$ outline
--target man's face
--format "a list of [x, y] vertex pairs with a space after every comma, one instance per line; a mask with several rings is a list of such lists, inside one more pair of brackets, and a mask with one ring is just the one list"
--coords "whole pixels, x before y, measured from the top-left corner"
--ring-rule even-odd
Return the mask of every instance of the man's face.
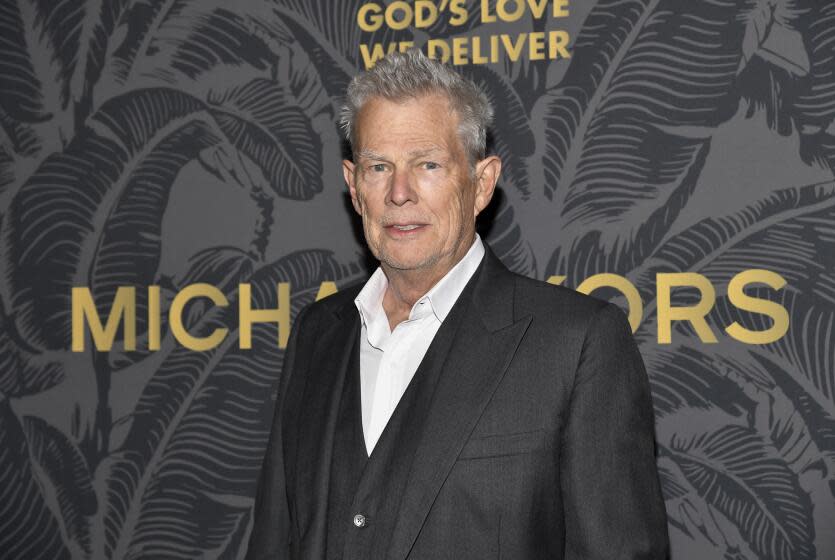
[[498, 158], [491, 157], [476, 163], [475, 178], [470, 173], [468, 158], [458, 133], [459, 117], [450, 109], [447, 97], [440, 95], [426, 95], [398, 102], [376, 97], [368, 100], [358, 115], [354, 162], [344, 161], [343, 166], [353, 205], [362, 218], [365, 236], [370, 249], [387, 271], [422, 271], [439, 278], [454, 266], [466, 253], [474, 239], [476, 215], [489, 204], [500, 168]]

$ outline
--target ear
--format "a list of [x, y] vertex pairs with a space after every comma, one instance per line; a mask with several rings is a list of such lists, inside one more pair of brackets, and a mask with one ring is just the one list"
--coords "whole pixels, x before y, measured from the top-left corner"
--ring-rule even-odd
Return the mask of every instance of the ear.
[[356, 212], [361, 215], [362, 214], [360, 201], [357, 194], [355, 170], [356, 170], [355, 165], [352, 161], [345, 159], [342, 163], [344, 180], [348, 186], [352, 204]]
[[476, 216], [488, 206], [493, 196], [501, 171], [501, 160], [498, 156], [492, 155], [476, 163], [476, 192], [474, 212]]

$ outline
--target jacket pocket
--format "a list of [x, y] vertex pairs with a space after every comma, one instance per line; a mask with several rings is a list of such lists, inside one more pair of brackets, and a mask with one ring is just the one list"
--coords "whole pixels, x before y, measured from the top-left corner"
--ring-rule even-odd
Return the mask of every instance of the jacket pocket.
[[527, 432], [507, 434], [498, 434], [473, 438], [467, 441], [457, 459], [472, 459], [498, 457], [530, 453], [545, 447], [548, 443], [546, 430], [541, 429]]

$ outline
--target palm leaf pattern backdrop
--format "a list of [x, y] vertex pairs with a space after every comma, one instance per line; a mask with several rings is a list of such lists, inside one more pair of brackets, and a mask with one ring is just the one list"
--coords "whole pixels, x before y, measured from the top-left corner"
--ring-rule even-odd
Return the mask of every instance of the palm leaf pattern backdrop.
[[[276, 282], [292, 284], [292, 316], [313, 299], [324, 279], [344, 286], [364, 278], [367, 266], [358, 240], [350, 236], [338, 164], [341, 146], [333, 121], [347, 81], [362, 65], [357, 44], [494, 32], [474, 16], [465, 27], [359, 33], [354, 19], [361, 0], [189, 0], [8, 0], [0, 9], [0, 558], [236, 558], [242, 555], [282, 357], [273, 325], [254, 326], [252, 351], [238, 349], [236, 305], [239, 283], [251, 283], [253, 307], [276, 307]], [[824, 558], [835, 554], [835, 52], [835, 4], [810, 0], [600, 0], [574, 4], [572, 59], [549, 62], [520, 61], [462, 68], [490, 94], [500, 116], [492, 143], [507, 165], [487, 239], [509, 267], [534, 277], [565, 276], [568, 287], [602, 271], [625, 276], [639, 289], [645, 316], [636, 334], [650, 374], [657, 417], [658, 463], [669, 516], [673, 558]], [[675, 327], [672, 345], [656, 344], [655, 275], [659, 272], [699, 272], [718, 289], [708, 321], [717, 331], [735, 321], [761, 331], [769, 322], [731, 306], [724, 290], [733, 274], [754, 267], [778, 272], [789, 282], [782, 291], [752, 291], [789, 309], [792, 328], [779, 342], [751, 347], [725, 338], [706, 346], [686, 324]], [[137, 350], [69, 352], [71, 287], [88, 286], [103, 317], [120, 285], [137, 287]], [[176, 344], [164, 321], [162, 350], [147, 352], [147, 285], [161, 285], [163, 317], [178, 289], [200, 281], [219, 287], [232, 304], [222, 309], [195, 301], [186, 309], [185, 324], [195, 336], [228, 327], [229, 337], [213, 351], [192, 352]], [[544, 30], [551, 22], [521, 20], [515, 31]], [[685, 305], [694, 295], [683, 290], [674, 301]]]

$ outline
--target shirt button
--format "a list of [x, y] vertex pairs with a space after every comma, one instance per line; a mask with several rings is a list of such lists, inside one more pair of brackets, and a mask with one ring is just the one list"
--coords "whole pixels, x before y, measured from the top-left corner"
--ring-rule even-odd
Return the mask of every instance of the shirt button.
[[356, 514], [353, 519], [353, 521], [354, 525], [358, 528], [362, 528], [366, 526], [367, 522], [367, 520], [365, 516], [361, 514]]

